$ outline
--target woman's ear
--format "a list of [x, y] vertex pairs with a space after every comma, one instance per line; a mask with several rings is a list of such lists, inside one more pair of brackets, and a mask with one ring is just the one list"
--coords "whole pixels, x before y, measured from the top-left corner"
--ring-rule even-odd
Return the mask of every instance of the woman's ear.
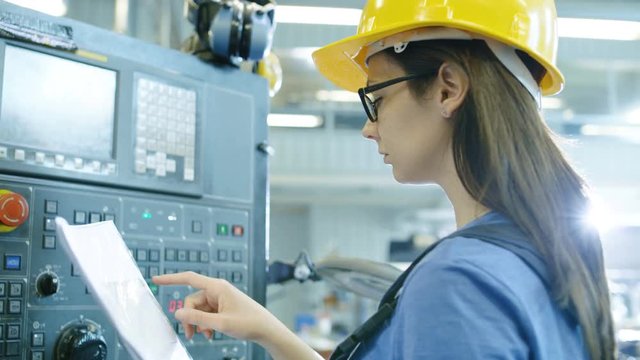
[[437, 90], [436, 99], [439, 102], [443, 116], [450, 117], [462, 104], [466, 96], [469, 86], [469, 80], [467, 75], [460, 66], [446, 62], [439, 68], [436, 90]]

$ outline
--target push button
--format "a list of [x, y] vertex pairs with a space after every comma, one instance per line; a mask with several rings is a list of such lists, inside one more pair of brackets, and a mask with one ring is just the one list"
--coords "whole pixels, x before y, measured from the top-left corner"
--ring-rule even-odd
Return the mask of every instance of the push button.
[[2, 189], [0, 192], [0, 225], [4, 226], [3, 232], [7, 232], [12, 230], [24, 223], [27, 219], [29, 214], [29, 207], [26, 199], [20, 194], [12, 192], [8, 190]]
[[243, 275], [242, 272], [235, 271], [233, 272], [232, 273], [232, 279], [231, 279], [233, 283], [241, 283], [243, 279]]
[[199, 260], [199, 255], [197, 250], [190, 250], [189, 253], [189, 262], [198, 262]]
[[48, 218], [48, 217], [44, 219], [44, 230], [47, 231], [55, 231], [56, 229], [55, 221], [54, 218]]
[[217, 224], [217, 235], [223, 236], [227, 236], [229, 231], [228, 226], [227, 224]]
[[139, 261], [147, 261], [147, 251], [144, 249], [139, 249], [137, 250], [136, 251], [136, 259]]
[[234, 250], [232, 253], [232, 261], [235, 262], [242, 262], [243, 258], [242, 255], [242, 251], [240, 250]]
[[43, 235], [43, 248], [46, 249], [55, 249], [56, 247], [56, 236], [54, 235]]
[[234, 237], [242, 237], [244, 234], [244, 227], [240, 225], [233, 225], [232, 228], [232, 233]]
[[[5, 302], [5, 300], [0, 299], [0, 314], [4, 314]], [[0, 325], [0, 334], [1, 334], [1, 330], [2, 328], [0, 323]], [[2, 339], [1, 335], [0, 337], [0, 339]]]
[[89, 222], [92, 223], [96, 223], [102, 221], [101, 213], [91, 212], [89, 216]]
[[4, 269], [7, 270], [20, 270], [21, 268], [21, 255], [5, 255], [4, 258]]
[[199, 234], [202, 233], [202, 222], [197, 220], [194, 220], [192, 223], [192, 232], [195, 233]]
[[227, 280], [227, 272], [222, 270], [217, 272], [217, 278], [225, 280]]
[[22, 304], [20, 300], [9, 300], [8, 310], [8, 314], [20, 314], [22, 309], [21, 306]]
[[205, 263], [209, 262], [209, 252], [207, 251], [201, 251], [200, 254], [200, 262]]
[[221, 262], [225, 262], [228, 261], [228, 254], [227, 250], [223, 249], [219, 249], [217, 253], [217, 260]]
[[9, 292], [9, 297], [21, 297], [23, 292], [23, 284], [21, 283], [10, 283]]
[[8, 356], [16, 356], [20, 355], [20, 342], [18, 341], [7, 341], [5, 347], [5, 355]]
[[155, 266], [150, 266], [149, 269], [149, 277], [153, 277], [158, 275], [160, 274], [159, 267]]
[[7, 327], [7, 334], [6, 336], [8, 340], [15, 340], [20, 338], [20, 325], [18, 324], [8, 324]]
[[148, 278], [148, 274], [147, 267], [143, 266], [139, 266], [139, 269], [144, 279]]
[[178, 250], [178, 261], [183, 262], [187, 261], [187, 251], [185, 250]]
[[44, 346], [44, 333], [40, 332], [35, 332], [32, 334], [31, 345], [35, 347], [40, 347]]
[[58, 205], [57, 201], [49, 200], [45, 200], [45, 213], [52, 214], [57, 214], [58, 209]]
[[42, 351], [32, 351], [31, 360], [44, 360], [44, 352]]
[[104, 217], [104, 221], [113, 221], [115, 224], [115, 214], [107, 213], [105, 213], [103, 219]]
[[85, 224], [86, 222], [86, 212], [82, 211], [74, 211], [74, 223], [77, 224]]
[[149, 253], [149, 261], [154, 262], [159, 262], [160, 260], [160, 251], [158, 250], [150, 250]]
[[166, 249], [165, 252], [165, 260], [168, 261], [175, 261], [176, 259], [176, 250], [174, 249]]
[[2, 282], [0, 282], [0, 297], [4, 297], [6, 293], [6, 283]]
[[[4, 330], [4, 325], [0, 323], [0, 340], [4, 339], [4, 335], [3, 328]], [[0, 353], [1, 355], [1, 351]]]

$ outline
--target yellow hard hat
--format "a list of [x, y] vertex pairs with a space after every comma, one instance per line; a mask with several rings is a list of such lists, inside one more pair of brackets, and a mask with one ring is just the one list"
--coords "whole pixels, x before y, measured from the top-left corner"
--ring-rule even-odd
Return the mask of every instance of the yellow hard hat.
[[[366, 62], [372, 44], [400, 34], [428, 28], [453, 28], [468, 33], [471, 38], [480, 38], [523, 51], [541, 64], [547, 72], [538, 85], [541, 93], [548, 96], [557, 93], [562, 89], [564, 82], [563, 76], [555, 65], [557, 52], [557, 18], [554, 0], [373, 0], [369, 0], [363, 11], [356, 35], [338, 41], [319, 49], [313, 53], [313, 59], [319, 71], [337, 86], [353, 92], [366, 85], [368, 73]], [[422, 36], [417, 39], [436, 38]]]

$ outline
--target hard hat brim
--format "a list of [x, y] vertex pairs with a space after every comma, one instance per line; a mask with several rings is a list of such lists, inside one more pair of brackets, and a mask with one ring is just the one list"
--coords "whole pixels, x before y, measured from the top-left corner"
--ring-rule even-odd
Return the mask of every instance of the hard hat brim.
[[[318, 49], [312, 54], [313, 60], [319, 72], [339, 88], [354, 92], [361, 88], [366, 86], [368, 72], [365, 62], [364, 53], [361, 49], [372, 43], [397, 33], [422, 27], [452, 27], [495, 39], [511, 46], [518, 47], [511, 39], [496, 37], [496, 34], [488, 33], [472, 25], [459, 22], [454, 24], [450, 21], [446, 23], [435, 22], [421, 23], [412, 23], [401, 26], [394, 24], [388, 27], [376, 29], [365, 34], [357, 34], [335, 42]], [[561, 91], [564, 83], [564, 78], [558, 68], [544, 59], [541, 55], [527, 51], [526, 52], [542, 65], [548, 71], [540, 83], [542, 95], [552, 95]]]

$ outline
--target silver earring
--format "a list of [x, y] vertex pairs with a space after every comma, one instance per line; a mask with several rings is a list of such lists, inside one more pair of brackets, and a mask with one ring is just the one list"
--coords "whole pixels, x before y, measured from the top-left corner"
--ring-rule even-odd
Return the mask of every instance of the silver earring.
[[444, 108], [442, 111], [442, 116], [446, 118], [449, 118], [449, 114]]

